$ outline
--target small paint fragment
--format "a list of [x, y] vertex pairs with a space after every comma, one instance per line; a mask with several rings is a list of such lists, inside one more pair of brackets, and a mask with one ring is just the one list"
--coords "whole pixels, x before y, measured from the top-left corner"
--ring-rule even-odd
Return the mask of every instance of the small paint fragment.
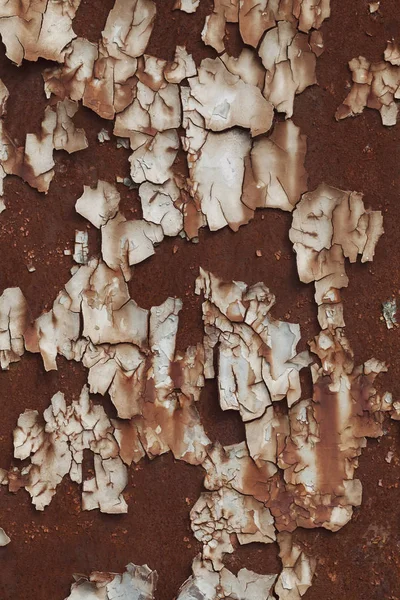
[[370, 14], [376, 13], [379, 10], [380, 6], [380, 1], [376, 1], [374, 2], [370, 2], [369, 5], [369, 10]]
[[138, 186], [134, 183], [130, 177], [125, 177], [122, 182], [124, 186], [128, 188], [129, 190], [136, 189]]
[[103, 128], [97, 135], [98, 141], [101, 143], [103, 143], [110, 140], [111, 139], [109, 133], [106, 129]]
[[0, 547], [3, 547], [9, 544], [11, 540], [4, 530], [0, 526]]
[[389, 464], [391, 463], [394, 456], [394, 452], [389, 450], [385, 458], [385, 461]]
[[117, 137], [117, 141], [116, 143], [117, 149], [123, 148], [128, 149], [130, 148], [129, 139], [127, 138]]
[[84, 231], [76, 230], [75, 233], [75, 241], [73, 258], [76, 263], [81, 264], [87, 264], [89, 257], [88, 236], [88, 232]]
[[397, 304], [395, 299], [390, 299], [382, 303], [382, 313], [386, 323], [387, 329], [392, 329], [398, 325], [396, 316], [397, 312]]
[[391, 393], [389, 392], [385, 392], [383, 396], [383, 400], [385, 404], [392, 405], [393, 403], [393, 397]]

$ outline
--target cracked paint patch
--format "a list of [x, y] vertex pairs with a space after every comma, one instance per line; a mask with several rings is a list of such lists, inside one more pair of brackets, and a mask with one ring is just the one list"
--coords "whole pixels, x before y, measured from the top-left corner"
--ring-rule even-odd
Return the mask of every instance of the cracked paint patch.
[[190, 91], [187, 98], [188, 110], [195, 110], [204, 118], [205, 128], [217, 132], [236, 126], [250, 129], [251, 135], [256, 136], [266, 132], [272, 127], [273, 110], [272, 106], [262, 95], [259, 87], [250, 83], [240, 76], [240, 70], [233, 75], [221, 58], [211, 59], [207, 58], [202, 61], [196, 77], [189, 78]]
[[247, 569], [242, 569], [235, 575], [226, 568], [216, 572], [212, 567], [209, 561], [202, 561], [199, 555], [194, 560], [192, 566], [193, 575], [181, 586], [177, 600], [218, 600], [221, 598], [232, 598], [232, 600], [272, 600], [274, 597], [272, 593], [272, 589], [276, 579], [276, 575], [261, 575]]
[[352, 74], [352, 85], [349, 93], [335, 113], [336, 120], [340, 120], [352, 116], [356, 116], [362, 113], [366, 107], [378, 110], [381, 116], [382, 124], [386, 126], [392, 126], [397, 123], [398, 107], [397, 101], [400, 97], [400, 54], [398, 44], [392, 40], [388, 42], [384, 55], [384, 61], [372, 62], [362, 56], [354, 58], [349, 62], [349, 67]]
[[63, 63], [66, 47], [76, 35], [72, 28], [72, 23], [80, 4], [80, 0], [68, 0], [41, 2], [10, 2], [6, 0], [0, 0], [0, 34], [6, 49], [6, 56], [20, 67], [22, 60], [37, 61], [39, 57]]
[[[204, 294], [203, 312], [205, 324], [204, 344], [206, 353], [205, 376], [215, 377], [214, 348], [218, 349], [217, 374], [221, 408], [239, 410], [246, 427], [246, 446], [234, 446], [223, 449], [208, 450], [209, 457], [203, 465], [207, 472], [212, 464], [215, 471], [205, 477], [205, 486], [222, 490], [227, 485], [246, 499], [251, 495], [270, 509], [278, 531], [292, 531], [298, 526], [310, 528], [322, 527], [336, 532], [351, 519], [352, 507], [361, 503], [361, 482], [354, 477], [359, 457], [368, 437], [380, 437], [383, 433], [383, 413], [393, 411], [391, 403], [377, 393], [374, 384], [377, 375], [387, 369], [384, 363], [371, 359], [359, 367], [355, 365], [353, 352], [345, 335], [344, 322], [324, 319], [321, 333], [310, 343], [311, 354], [296, 355], [297, 337], [292, 325], [271, 320], [268, 313], [275, 299], [262, 283], [250, 288], [239, 282], [222, 282], [210, 274], [201, 271], [196, 290]], [[302, 398], [298, 377], [298, 369], [311, 365], [313, 398]], [[288, 410], [281, 412], [276, 401], [286, 400]], [[338, 298], [337, 313], [343, 315], [343, 308]]]
[[197, 237], [199, 228], [207, 225], [213, 232], [228, 225], [234, 232], [251, 220], [257, 208], [278, 208], [291, 212], [306, 188], [307, 174], [304, 168], [306, 149], [306, 138], [294, 124], [290, 121], [276, 123], [270, 136], [259, 136], [253, 141], [249, 133], [238, 127], [216, 133], [206, 129], [203, 118], [197, 110], [190, 108], [190, 92], [188, 88], [181, 87], [181, 94], [183, 105], [183, 126], [185, 130], [185, 136], [182, 140], [187, 156], [189, 175], [185, 188], [190, 198], [183, 206], [185, 232], [188, 238]]
[[88, 578], [80, 575], [75, 576], [76, 581], [71, 585], [71, 592], [66, 600], [111, 600], [154, 600], [158, 577], [156, 572], [151, 570], [147, 565], [139, 566], [129, 563], [122, 574], [106, 572], [93, 572]]
[[315, 282], [315, 300], [318, 306], [318, 319], [323, 330], [329, 325], [341, 328], [344, 324], [339, 290], [349, 284], [345, 269], [345, 257], [354, 263], [361, 254], [361, 263], [372, 261], [377, 243], [383, 232], [383, 218], [381, 212], [365, 209], [361, 193], [344, 191], [322, 184], [316, 190], [305, 194], [293, 213], [292, 226], [288, 234], [296, 254], [297, 267], [300, 280], [305, 283]]
[[280, 550], [279, 555], [282, 561], [283, 569], [278, 578], [275, 587], [275, 592], [280, 600], [300, 600], [311, 585], [316, 568], [316, 559], [307, 555], [298, 544], [294, 543], [290, 534], [286, 532], [283, 532], [278, 535], [278, 542]]
[[298, 400], [301, 394], [299, 374], [300, 369], [308, 365], [311, 360], [308, 352], [296, 353], [296, 346], [300, 339], [300, 326], [273, 319], [269, 312], [275, 302], [275, 297], [262, 282], [250, 287], [242, 282], [223, 282], [212, 274], [201, 270], [196, 283], [196, 293], [203, 293], [205, 300], [203, 304], [203, 318], [205, 329], [204, 345], [206, 354], [205, 373], [207, 378], [214, 378], [213, 353], [215, 347], [218, 352], [218, 383], [221, 408], [225, 410], [231, 409], [239, 411], [242, 418], [246, 422], [262, 416], [269, 405], [287, 396], [289, 406]]
[[315, 39], [314, 32], [310, 34], [299, 32], [291, 22], [280, 21], [277, 26], [266, 33], [259, 48], [258, 52], [266, 71], [265, 83], [263, 94], [273, 105], [278, 112], [284, 112], [287, 118], [292, 117], [294, 97], [308, 87], [317, 83], [315, 70], [317, 57], [321, 52], [323, 48], [320, 35]]
[[203, 557], [212, 561], [214, 570], [221, 570], [223, 566], [222, 558], [225, 553], [232, 553], [234, 548], [231, 542], [231, 536], [235, 533], [240, 544], [255, 542], [272, 543], [276, 538], [273, 518], [269, 510], [251, 496], [245, 496], [230, 488], [222, 488], [214, 492], [203, 492], [191, 511], [191, 525], [195, 538], [203, 543]]
[[282, 23], [290, 23], [300, 31], [307, 33], [312, 29], [318, 29], [330, 15], [330, 0], [297, 0], [293, 2], [271, 2], [267, 0], [214, 0], [214, 6], [212, 14], [207, 16], [202, 34], [202, 38], [205, 44], [212, 46], [219, 54], [225, 50], [224, 36], [225, 37], [227, 23], [238, 23], [242, 39], [245, 44], [257, 47], [265, 32]]
[[[1, 181], [0, 188], [0, 199], [3, 194], [3, 180], [6, 175], [16, 175], [25, 181], [32, 187], [41, 192], [47, 193], [51, 182], [55, 174], [54, 168], [55, 164], [53, 154], [55, 150], [63, 150], [69, 153], [77, 152], [88, 147], [88, 142], [84, 130], [76, 127], [72, 119], [78, 110], [78, 104], [67, 98], [46, 107], [44, 117], [39, 134], [27, 133], [24, 147], [18, 147], [10, 137], [5, 129], [3, 120], [6, 110], [6, 106], [9, 96], [7, 88], [1, 82], [0, 87], [0, 99], [2, 107], [0, 115], [0, 177]], [[4, 211], [4, 201], [2, 205]]]
[[8, 369], [11, 363], [18, 362], [21, 358], [25, 351], [23, 337], [24, 333], [27, 329], [30, 318], [30, 313], [28, 305], [24, 296], [20, 288], [6, 288], [0, 298], [0, 369]]
[[98, 508], [102, 511], [114, 514], [127, 512], [127, 505], [121, 493], [127, 483], [127, 470], [120, 457], [118, 444], [113, 434], [114, 429], [102, 406], [93, 404], [89, 397], [88, 387], [83, 387], [79, 400], [67, 405], [64, 395], [59, 392], [52, 398], [50, 407], [44, 411], [42, 418], [36, 410], [26, 410], [19, 418], [14, 434], [14, 457], [21, 460], [29, 458], [31, 463], [21, 469], [21, 476], [24, 486], [32, 497], [32, 501], [37, 510], [43, 510], [49, 504], [64, 476], [68, 474], [72, 481], [82, 484], [82, 471], [83, 451], [89, 449], [95, 454], [95, 477], [83, 482], [82, 508], [88, 510]]

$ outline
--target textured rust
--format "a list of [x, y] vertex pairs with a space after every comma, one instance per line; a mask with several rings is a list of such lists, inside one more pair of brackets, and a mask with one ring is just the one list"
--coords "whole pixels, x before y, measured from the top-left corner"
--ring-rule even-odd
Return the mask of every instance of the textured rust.
[[[352, 77], [346, 62], [362, 54], [372, 61], [380, 61], [388, 40], [400, 34], [398, 7], [394, 0], [383, 0], [379, 11], [371, 15], [366, 0], [333, 0], [331, 17], [322, 26], [326, 50], [317, 60], [317, 77], [321, 87], [310, 87], [295, 98], [293, 121], [307, 137], [306, 166], [309, 190], [322, 183], [364, 193], [365, 205], [383, 212], [385, 231], [372, 264], [346, 264], [349, 286], [342, 293], [346, 318], [346, 330], [359, 364], [373, 356], [389, 362], [389, 371], [382, 381], [397, 399], [400, 394], [400, 338], [396, 329], [388, 331], [381, 319], [381, 302], [398, 293], [398, 265], [400, 260], [398, 203], [400, 134], [398, 127], [384, 128], [377, 111], [367, 110], [360, 117], [335, 123], [334, 114]], [[122, 572], [127, 563], [148, 564], [159, 573], [157, 600], [171, 600], [191, 571], [192, 558], [201, 550], [190, 529], [189, 511], [201, 493], [204, 470], [175, 460], [168, 454], [130, 468], [127, 500], [130, 510], [126, 516], [81, 512], [79, 487], [65, 478], [51, 505], [42, 513], [35, 512], [27, 493], [20, 489], [16, 497], [0, 486], [1, 522], [13, 542], [0, 550], [0, 597], [4, 600], [24, 599], [29, 588], [31, 600], [67, 598], [73, 572], [111, 571]], [[9, 286], [21, 287], [35, 318], [50, 305], [69, 278], [72, 258], [63, 254], [65, 248], [73, 249], [75, 230], [88, 229], [90, 256], [100, 251], [99, 233], [73, 210], [77, 198], [82, 195], [83, 185], [95, 185], [98, 179], [112, 180], [110, 175], [129, 176], [128, 150], [116, 148], [115, 141], [98, 144], [97, 133], [104, 127], [111, 133], [110, 124], [82, 106], [73, 121], [87, 132], [89, 148], [71, 156], [55, 151], [55, 176], [47, 196], [43, 196], [12, 175], [5, 180], [6, 211], [0, 216], [0, 293]], [[257, 212], [253, 220], [235, 234], [227, 228], [215, 233], [202, 228], [197, 245], [178, 239], [165, 239], [152, 258], [135, 267], [129, 286], [133, 298], [146, 308], [163, 303], [169, 295], [184, 299], [176, 347], [185, 348], [202, 340], [201, 299], [192, 293], [199, 265], [227, 280], [265, 281], [278, 299], [272, 316], [301, 324], [305, 340], [319, 332], [312, 286], [298, 283], [295, 259], [288, 236], [292, 215], [271, 209]], [[381, 439], [370, 441], [362, 454], [357, 475], [364, 485], [363, 503], [341, 532], [297, 530], [294, 535], [317, 560], [316, 576], [305, 600], [334, 600], [338, 598], [382, 600], [400, 597], [398, 545], [400, 442], [399, 423], [384, 424], [388, 434]], [[0, 431], [0, 468], [12, 465], [12, 431], [21, 412], [28, 408], [44, 411], [51, 396], [60, 389], [76, 400], [87, 375], [83, 366], [58, 358], [59, 371], [45, 373], [40, 355], [26, 355], [1, 376], [1, 401], [4, 407]], [[11, 93], [5, 119], [7, 131], [20, 147], [28, 131], [39, 134], [46, 102], [41, 71], [52, 64], [40, 59], [17, 68], [7, 60], [3, 48], [0, 54], [1, 77]], [[157, 0], [157, 16], [147, 52], [171, 62], [177, 44], [186, 45], [198, 65], [204, 57], [216, 58], [215, 51], [199, 42], [205, 16], [211, 13], [212, 2], [203, 0], [194, 15], [172, 10], [173, 0]], [[245, 438], [244, 425], [234, 411], [222, 412], [218, 406], [216, 381], [207, 381], [197, 406], [208, 437], [225, 445], [240, 442]], [[279, 572], [278, 545], [251, 544], [237, 549], [225, 562], [234, 573], [244, 566], [260, 573]], [[113, 1], [82, 0], [73, 27], [77, 34], [97, 43]], [[137, 192], [120, 185], [122, 214], [141, 218], [141, 208]], [[237, 24], [228, 25], [225, 43], [231, 53], [238, 54]], [[94, 397], [114, 419], [116, 412], [109, 398]], [[384, 460], [390, 450], [396, 454], [390, 465]], [[309, 381], [302, 377], [303, 390], [309, 396]], [[29, 273], [26, 266], [31, 259], [37, 271]], [[185, 168], [178, 155], [177, 164], [183, 174]]]

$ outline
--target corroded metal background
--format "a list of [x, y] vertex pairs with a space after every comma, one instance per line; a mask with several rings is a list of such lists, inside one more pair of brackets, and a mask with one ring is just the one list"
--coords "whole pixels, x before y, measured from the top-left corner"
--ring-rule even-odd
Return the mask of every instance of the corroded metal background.
[[[372, 60], [380, 60], [388, 39], [400, 34], [398, 7], [395, 0], [382, 0], [379, 15], [369, 15], [367, 0], [332, 0], [332, 17], [322, 25], [326, 50], [316, 63], [319, 86], [312, 86], [295, 99], [294, 121], [308, 137], [307, 167], [310, 190], [322, 182], [364, 193], [365, 204], [384, 213], [385, 234], [378, 245], [374, 263], [348, 265], [349, 287], [342, 292], [346, 314], [347, 334], [353, 346], [358, 364], [372, 356], [389, 362], [389, 372], [379, 381], [398, 398], [400, 393], [400, 338], [397, 330], [388, 331], [381, 319], [381, 302], [399, 291], [400, 247], [398, 241], [400, 173], [400, 135], [398, 127], [383, 128], [378, 112], [366, 110], [362, 116], [336, 123], [334, 112], [344, 98], [350, 77], [346, 62], [361, 54]], [[99, 570], [122, 571], [126, 563], [148, 564], [159, 572], [158, 600], [171, 600], [190, 573], [192, 560], [200, 549], [190, 530], [189, 511], [202, 490], [203, 469], [174, 461], [170, 453], [131, 468], [125, 496], [130, 508], [128, 515], [118, 516], [81, 512], [79, 487], [65, 480], [45, 513], [35, 512], [25, 491], [13, 496], [0, 487], [0, 519], [14, 543], [0, 550], [0, 599], [60, 600], [68, 595], [72, 573]], [[273, 316], [301, 323], [304, 341], [318, 332], [312, 286], [299, 284], [289, 234], [291, 214], [270, 210], [257, 212], [253, 221], [235, 233], [226, 228], [218, 232], [200, 231], [200, 244], [191, 244], [180, 239], [166, 239], [153, 257], [136, 267], [129, 286], [132, 296], [145, 308], [162, 303], [168, 295], [183, 298], [177, 348], [202, 341], [201, 299], [192, 293], [199, 265], [228, 280], [264, 281], [278, 297]], [[0, 293], [5, 287], [21, 286], [35, 317], [50, 304], [70, 275], [71, 259], [62, 252], [73, 243], [75, 229], [86, 225], [73, 208], [84, 186], [115, 175], [128, 176], [128, 151], [96, 141], [104, 121], [82, 106], [74, 122], [86, 130], [90, 148], [72, 155], [56, 154], [56, 176], [46, 197], [12, 176], [5, 181], [6, 212], [0, 217]], [[307, 600], [399, 599], [400, 591], [398, 572], [400, 504], [399, 500], [400, 436], [398, 423], [387, 423], [388, 434], [380, 440], [370, 440], [361, 458], [357, 474], [364, 486], [363, 502], [350, 523], [339, 532], [297, 530], [294, 538], [301, 539], [318, 560], [315, 582], [305, 596]], [[27, 408], [45, 410], [52, 395], [60, 389], [76, 400], [86, 378], [83, 366], [60, 359], [58, 372], [45, 373], [40, 355], [28, 355], [1, 376], [0, 401], [3, 407], [0, 423], [0, 466], [12, 465], [12, 431], [20, 413]], [[41, 74], [46, 61], [13, 66], [0, 48], [0, 76], [10, 91], [6, 124], [11, 135], [22, 143], [26, 131], [38, 132], [46, 103]], [[211, 11], [211, 1], [203, 0], [195, 16], [171, 10], [173, 0], [157, 0], [157, 16], [147, 53], [171, 60], [176, 44], [186, 44], [197, 63], [206, 56], [216, 56], [199, 41], [205, 15]], [[218, 407], [216, 383], [211, 381], [204, 388], [199, 408], [209, 438], [228, 444], [244, 440], [244, 427], [237, 413], [223, 413]], [[276, 545], [251, 544], [226, 557], [226, 565], [234, 571], [244, 566], [260, 573], [280, 572]], [[96, 42], [114, 1], [83, 0], [73, 25], [76, 33]], [[140, 216], [140, 205], [136, 192], [122, 187], [122, 211], [128, 216]], [[229, 24], [228, 50], [235, 55], [239, 47], [237, 27]], [[99, 232], [89, 229], [91, 254], [99, 250]], [[115, 415], [115, 408], [102, 398], [110, 417]], [[29, 273], [25, 265], [32, 259], [37, 271]], [[309, 394], [311, 382], [303, 377], [303, 390]], [[389, 465], [384, 459], [390, 449], [395, 456]]]

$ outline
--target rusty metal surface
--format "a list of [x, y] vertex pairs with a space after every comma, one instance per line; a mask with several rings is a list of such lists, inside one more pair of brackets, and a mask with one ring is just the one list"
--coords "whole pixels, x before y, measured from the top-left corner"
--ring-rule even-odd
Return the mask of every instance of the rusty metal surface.
[[[357, 365], [373, 356], [389, 363], [389, 372], [379, 382], [398, 398], [400, 391], [400, 338], [397, 329], [388, 330], [381, 317], [381, 303], [399, 290], [400, 247], [398, 241], [400, 173], [400, 127], [384, 128], [376, 111], [366, 110], [362, 116], [337, 123], [334, 119], [335, 110], [343, 100], [350, 77], [347, 61], [361, 54], [372, 60], [380, 60], [388, 39], [400, 34], [400, 23], [396, 0], [382, 0], [380, 14], [370, 16], [366, 0], [332, 0], [332, 15], [321, 27], [325, 37], [325, 51], [317, 62], [318, 87], [312, 86], [295, 99], [293, 120], [308, 137], [307, 169], [309, 190], [321, 183], [362, 192], [366, 206], [383, 211], [385, 232], [372, 263], [347, 265], [350, 286], [342, 292], [346, 317], [346, 332], [354, 348]], [[146, 459], [130, 469], [126, 496], [130, 513], [119, 516], [80, 512], [80, 489], [65, 478], [51, 505], [41, 514], [35, 511], [25, 490], [13, 496], [0, 486], [0, 522], [12, 539], [12, 544], [0, 550], [0, 599], [61, 600], [68, 595], [72, 573], [97, 570], [122, 572], [126, 563], [147, 564], [159, 573], [157, 600], [171, 600], [191, 571], [192, 558], [201, 550], [190, 529], [189, 512], [202, 490], [203, 470], [177, 461], [169, 454], [150, 461]], [[177, 345], [179, 350], [202, 340], [201, 299], [194, 295], [194, 283], [200, 266], [227, 280], [264, 281], [278, 299], [272, 315], [302, 324], [303, 343], [318, 332], [312, 286], [299, 283], [292, 248], [288, 236], [292, 216], [275, 210], [257, 211], [254, 220], [234, 233], [226, 228], [218, 232], [201, 231], [198, 245], [179, 239], [166, 239], [151, 258], [137, 266], [129, 286], [132, 297], [145, 308], [162, 303], [169, 295], [184, 299]], [[73, 246], [75, 229], [86, 228], [86, 221], [75, 213], [74, 205], [85, 184], [129, 174], [128, 151], [96, 141], [105, 121], [81, 106], [74, 123], [86, 130], [90, 148], [75, 154], [56, 153], [56, 175], [46, 197], [12, 176], [5, 181], [6, 212], [0, 216], [0, 294], [5, 287], [21, 286], [35, 318], [48, 307], [70, 276], [71, 258], [62, 251]], [[338, 532], [296, 530], [296, 535], [318, 560], [314, 584], [305, 595], [306, 600], [371, 599], [399, 600], [400, 436], [398, 423], [387, 423], [387, 436], [369, 442], [361, 457], [357, 474], [364, 486], [363, 502], [350, 523]], [[29, 407], [43, 412], [59, 388], [71, 400], [76, 399], [85, 380], [84, 367], [59, 358], [59, 371], [45, 374], [40, 355], [27, 355], [0, 376], [0, 401], [3, 407], [0, 423], [0, 467], [13, 465], [12, 432], [20, 413]], [[13, 66], [0, 48], [0, 77], [11, 91], [6, 122], [10, 134], [21, 142], [26, 132], [38, 132], [46, 103], [41, 75], [46, 61]], [[173, 0], [157, 0], [157, 20], [146, 52], [171, 60], [176, 44], [186, 44], [198, 64], [203, 57], [216, 55], [199, 41], [205, 15], [211, 11], [211, 1], [203, 0], [195, 16], [171, 10]], [[198, 408], [210, 439], [228, 444], [244, 440], [244, 426], [236, 412], [223, 413], [219, 408], [215, 381], [206, 383]], [[260, 573], [280, 572], [277, 545], [240, 547], [225, 562], [232, 571], [245, 567]], [[96, 41], [113, 1], [83, 0], [74, 23], [75, 32]], [[138, 193], [121, 186], [123, 212], [128, 216], [140, 216]], [[229, 25], [228, 49], [236, 54], [239, 46], [236, 26]], [[99, 251], [99, 232], [89, 228], [90, 253]], [[116, 411], [109, 400], [97, 397], [112, 417]], [[303, 393], [310, 393], [311, 382], [302, 376]], [[34, 273], [26, 270], [29, 259], [37, 267]], [[390, 465], [385, 459], [389, 450], [395, 453]]]

